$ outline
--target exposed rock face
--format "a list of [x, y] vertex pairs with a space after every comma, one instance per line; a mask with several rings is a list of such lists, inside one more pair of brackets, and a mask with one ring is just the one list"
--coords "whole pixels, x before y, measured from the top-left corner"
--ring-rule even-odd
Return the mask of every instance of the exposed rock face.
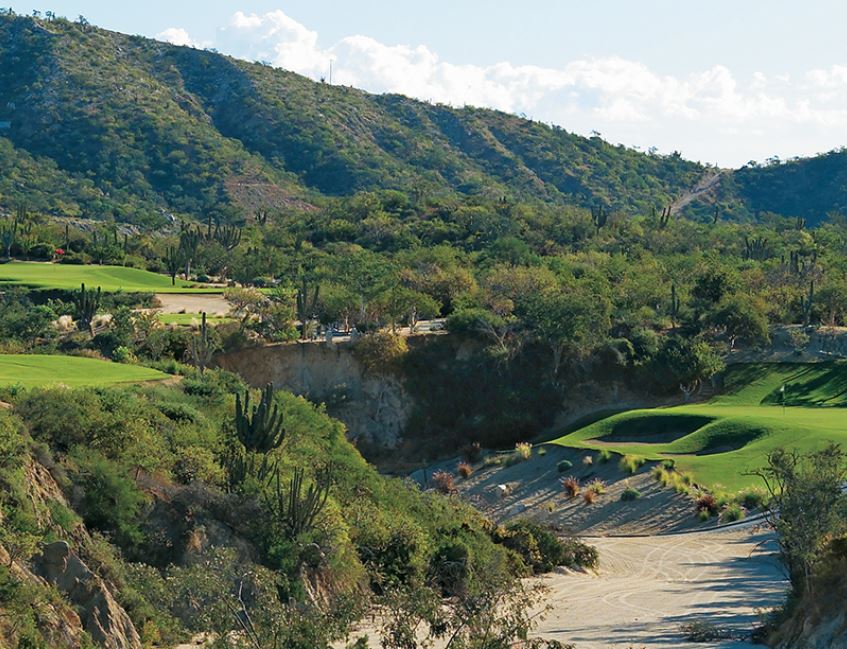
[[83, 627], [96, 643], [108, 649], [141, 649], [140, 638], [132, 622], [126, 613], [115, 600], [103, 580], [91, 571], [70, 549], [69, 545], [63, 541], [57, 541], [44, 547], [42, 554], [34, 559], [35, 572], [62, 592], [78, 609]]
[[348, 427], [348, 437], [354, 440], [360, 439], [375, 446], [390, 448], [396, 447], [400, 441], [412, 409], [412, 400], [399, 379], [393, 376], [368, 374], [354, 356], [348, 343], [333, 345], [322, 343], [302, 343], [269, 346], [243, 350], [217, 356], [214, 362], [221, 368], [238, 373], [251, 385], [258, 388], [272, 382], [277, 389], [285, 389], [319, 403], [326, 403], [328, 413], [340, 420]]

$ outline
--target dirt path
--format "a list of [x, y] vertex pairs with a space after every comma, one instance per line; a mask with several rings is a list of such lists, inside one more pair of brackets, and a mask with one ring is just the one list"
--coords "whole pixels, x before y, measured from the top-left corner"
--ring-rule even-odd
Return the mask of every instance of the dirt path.
[[755, 645], [739, 641], [703, 644], [686, 642], [679, 628], [684, 621], [701, 620], [741, 632], [748, 631], [757, 621], [756, 611], [778, 605], [782, 600], [786, 584], [773, 552], [774, 544], [760, 532], [737, 528], [665, 536], [585, 539], [600, 551], [600, 574], [552, 574], [541, 579], [552, 590], [546, 601], [554, 608], [538, 629], [537, 636], [576, 644], [577, 649], [696, 647], [747, 648]]
[[672, 212], [675, 214], [695, 200], [715, 191], [719, 185], [722, 171], [718, 170], [708, 172], [698, 181], [697, 185], [690, 190], [684, 193], [672, 202], [671, 207]]

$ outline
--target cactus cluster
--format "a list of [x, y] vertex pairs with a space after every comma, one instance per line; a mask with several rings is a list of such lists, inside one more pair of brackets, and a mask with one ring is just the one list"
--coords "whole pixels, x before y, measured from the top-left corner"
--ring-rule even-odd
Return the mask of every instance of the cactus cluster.
[[249, 389], [245, 391], [243, 402], [240, 394], [236, 396], [235, 425], [237, 437], [248, 452], [267, 453], [277, 448], [282, 444], [285, 434], [283, 423], [283, 417], [278, 405], [274, 401], [274, 392], [272, 384], [268, 384], [264, 389], [259, 403], [251, 407]]
[[88, 330], [93, 336], [93, 320], [101, 304], [101, 288], [97, 287], [96, 292], [87, 291], [84, 282], [79, 290], [74, 296], [75, 316], [79, 330]]
[[209, 335], [206, 312], [202, 312], [201, 317], [201, 324], [199, 332], [192, 338], [190, 351], [195, 367], [197, 367], [202, 375], [208, 365], [211, 361], [215, 351], [215, 347]]
[[314, 314], [317, 308], [321, 286], [317, 285], [311, 291], [309, 285], [307, 276], [303, 274], [301, 280], [301, 287], [297, 289], [296, 298], [296, 303], [297, 317], [300, 322], [301, 332], [301, 338], [306, 339], [307, 324]]
[[284, 489], [277, 469], [272, 480], [273, 491], [265, 497], [265, 505], [288, 539], [295, 539], [312, 528], [317, 517], [326, 505], [332, 483], [332, 470], [328, 468], [318, 472], [314, 482], [304, 490], [305, 480], [305, 470], [297, 467]]
[[767, 243], [767, 239], [762, 237], [751, 239], [745, 235], [744, 240], [745, 248], [743, 254], [743, 258], [747, 260], [765, 260], [769, 258], [770, 252]]
[[598, 233], [600, 229], [606, 225], [608, 221], [608, 213], [606, 209], [601, 203], [596, 206], [591, 206], [591, 213], [592, 221]]

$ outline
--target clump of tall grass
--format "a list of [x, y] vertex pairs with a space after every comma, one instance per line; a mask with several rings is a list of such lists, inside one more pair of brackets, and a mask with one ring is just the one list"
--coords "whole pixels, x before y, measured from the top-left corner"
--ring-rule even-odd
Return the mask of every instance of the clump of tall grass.
[[580, 492], [580, 487], [579, 480], [572, 476], [561, 479], [561, 484], [566, 496], [570, 499], [575, 498]]
[[642, 494], [639, 490], [627, 484], [626, 488], [623, 491], [620, 496], [620, 500], [624, 502], [631, 502], [640, 499]]
[[594, 478], [587, 486], [587, 490], [597, 495], [600, 495], [606, 493], [606, 486], [604, 482], [598, 478]]
[[631, 455], [624, 455], [619, 462], [619, 468], [631, 475], [637, 472], [640, 467], [645, 463], [645, 459], [639, 456]]
[[473, 473], [473, 468], [470, 463], [464, 462], [460, 462], [456, 470], [463, 479], [468, 479]]
[[598, 495], [594, 491], [588, 490], [583, 491], [583, 498], [584, 504], [588, 505], [592, 505], [597, 501]]
[[725, 506], [722, 510], [720, 516], [720, 520], [725, 523], [733, 522], [741, 520], [745, 517], [746, 513], [743, 507], [737, 503], [732, 502]]
[[598, 459], [600, 463], [606, 463], [612, 459], [612, 453], [607, 449], [601, 449], [598, 454]]
[[518, 442], [515, 447], [515, 452], [520, 456], [522, 460], [529, 460], [532, 454], [532, 444], [527, 442]]

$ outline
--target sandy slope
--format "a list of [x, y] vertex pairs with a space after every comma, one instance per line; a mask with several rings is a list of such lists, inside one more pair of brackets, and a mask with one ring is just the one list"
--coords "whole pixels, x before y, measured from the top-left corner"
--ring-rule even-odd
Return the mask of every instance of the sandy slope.
[[161, 306], [157, 309], [165, 313], [199, 313], [204, 311], [209, 315], [227, 315], [230, 310], [230, 306], [220, 294], [157, 294], [156, 297]]
[[774, 546], [765, 535], [752, 529], [733, 529], [649, 537], [602, 538], [585, 539], [599, 549], [601, 560], [599, 574], [554, 574], [543, 577], [542, 581], [551, 591], [547, 601], [553, 609], [539, 627], [537, 635], [575, 644], [578, 649], [689, 647], [731, 647], [739, 649], [754, 646], [737, 640], [705, 645], [686, 642], [678, 629], [683, 622], [694, 620], [703, 620], [742, 632], [747, 631], [757, 622], [756, 610], [779, 605], [786, 587], [778, 562], [773, 554]]

